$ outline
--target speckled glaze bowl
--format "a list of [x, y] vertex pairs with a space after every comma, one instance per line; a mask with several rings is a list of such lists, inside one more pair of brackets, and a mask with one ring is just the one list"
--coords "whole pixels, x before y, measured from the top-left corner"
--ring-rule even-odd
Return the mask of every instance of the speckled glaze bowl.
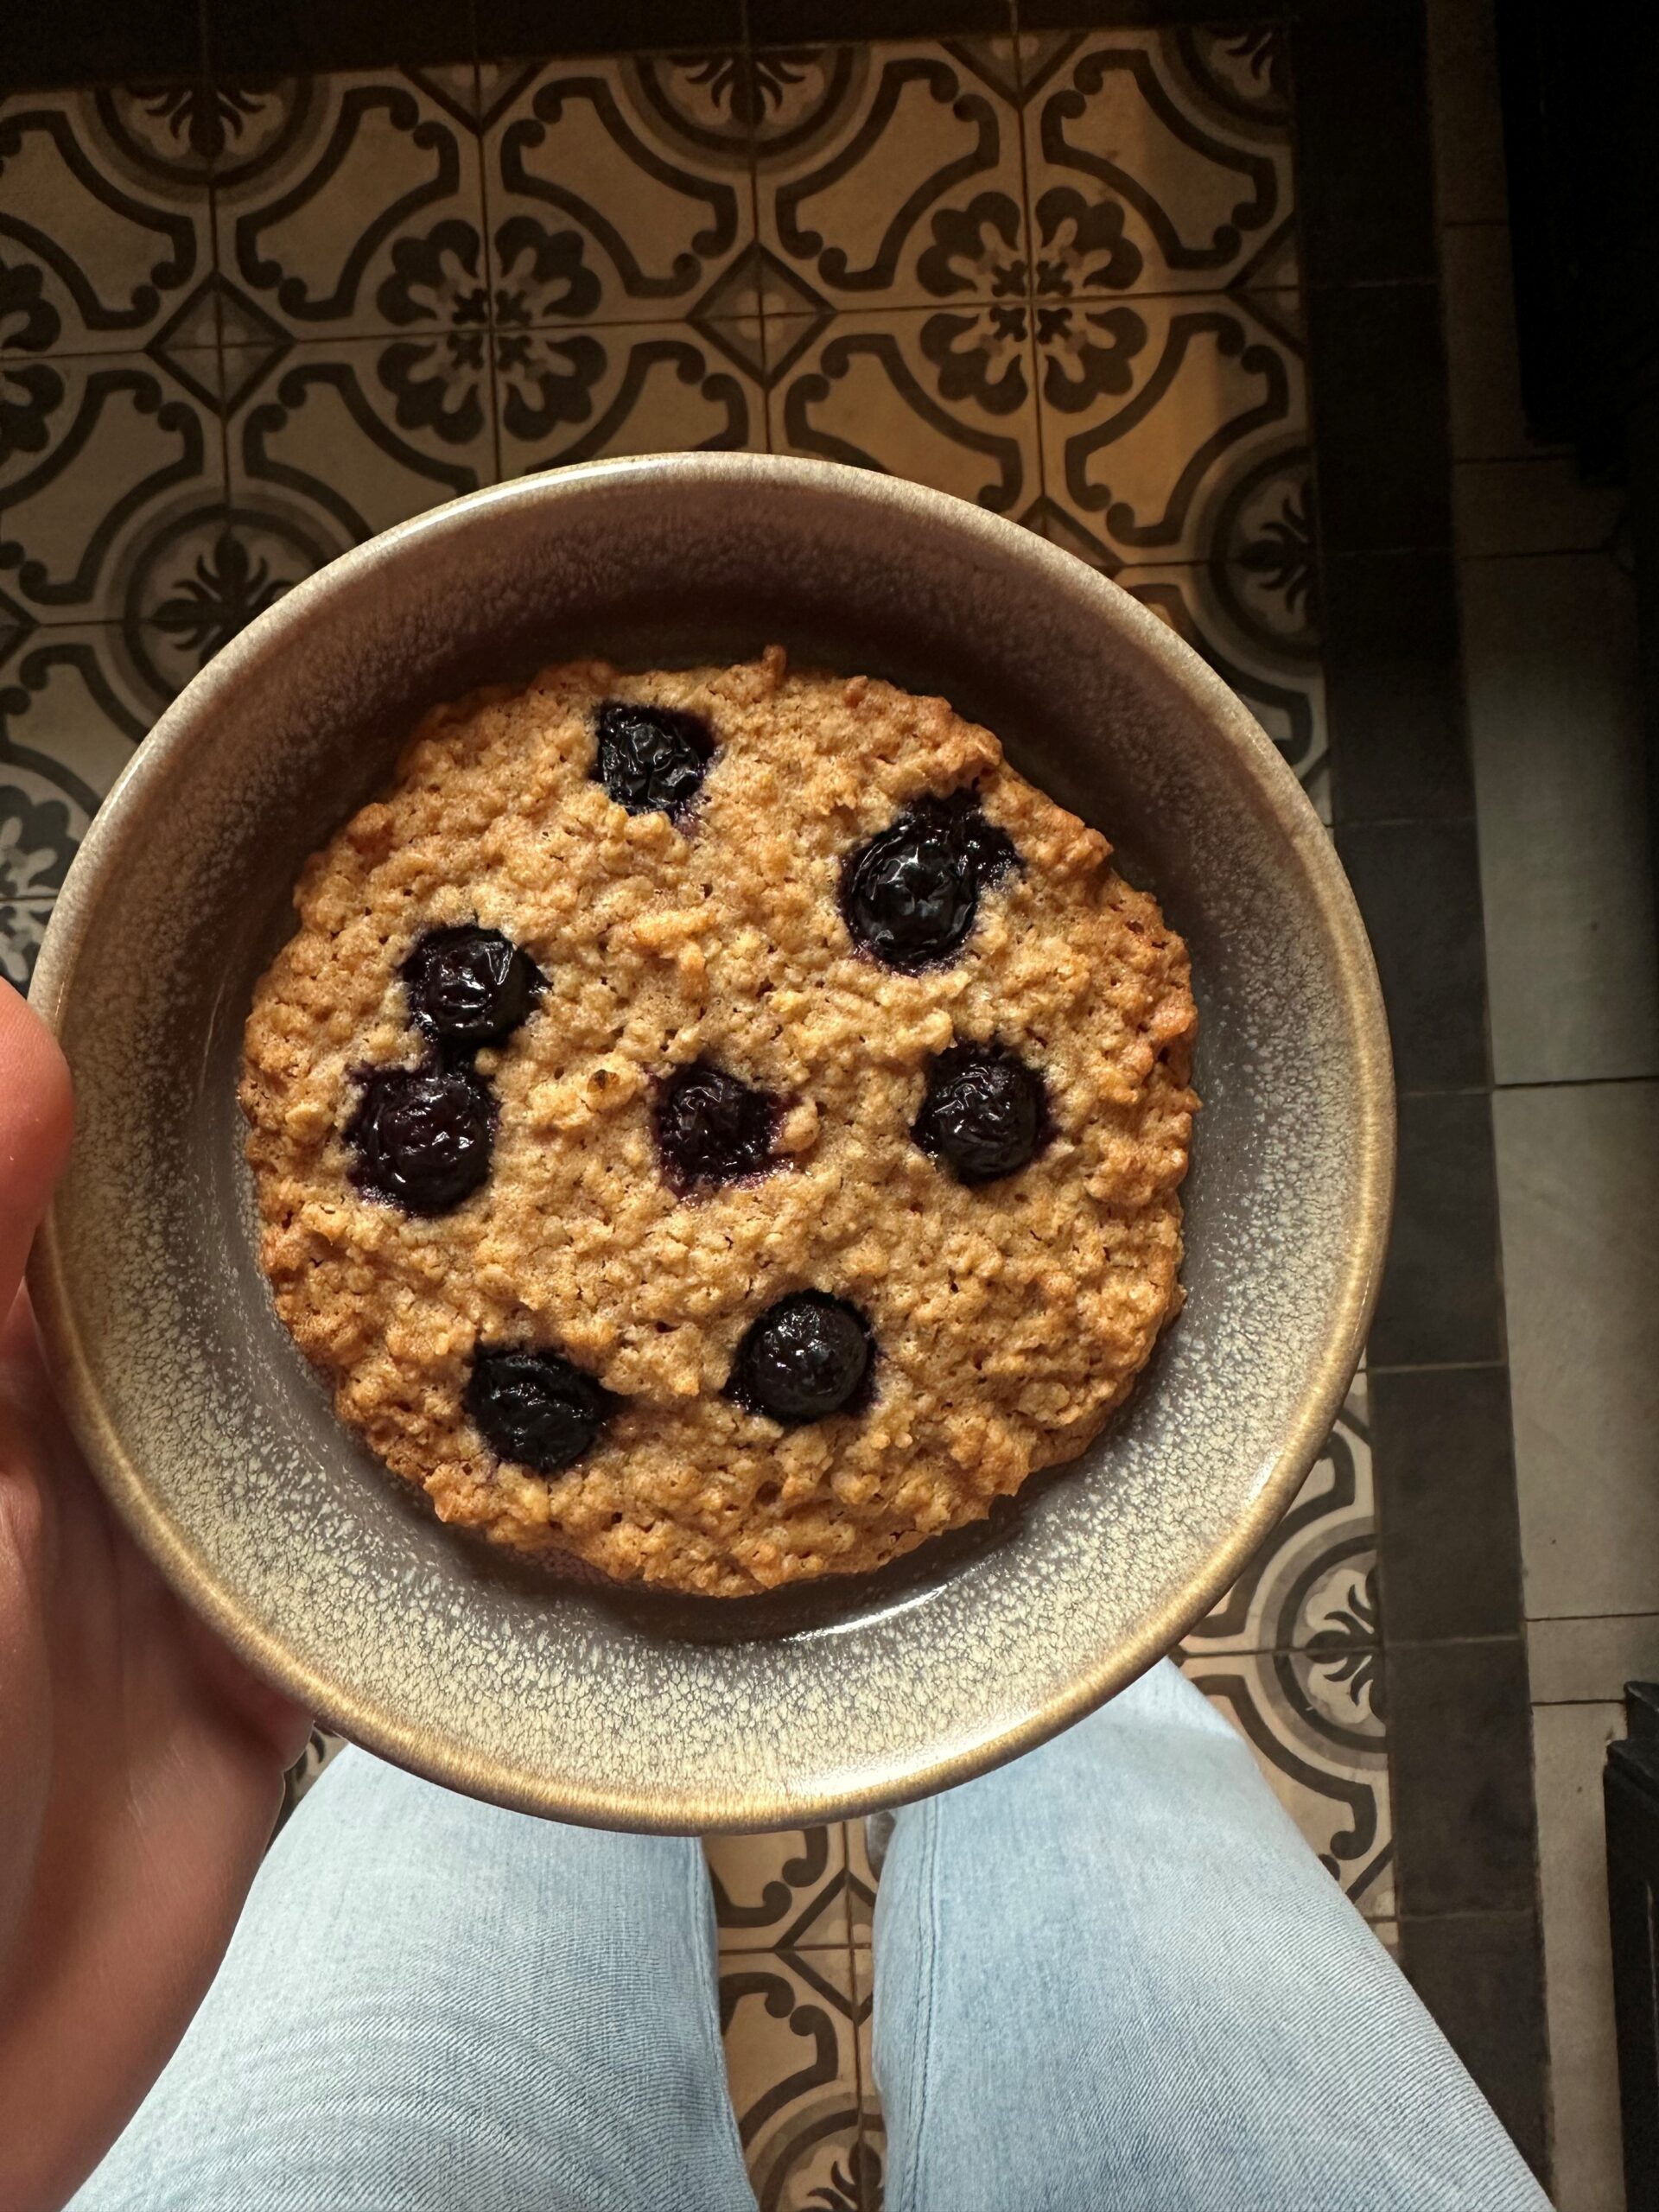
[[[1274, 747], [1211, 672], [1135, 601], [1063, 552], [979, 509], [894, 480], [831, 466], [741, 455], [680, 455], [594, 465], [483, 492], [391, 531], [295, 589], [228, 645], [165, 714], [94, 824], [59, 899], [33, 995], [63, 1040], [79, 1090], [79, 1141], [30, 1275], [50, 1355], [76, 1431], [115, 1505], [180, 1591], [251, 1663], [356, 1741], [448, 1785], [567, 1820], [650, 1830], [768, 1827], [861, 1811], [958, 1782], [1037, 1743], [1110, 1695], [1168, 1648], [1236, 1573], [1297, 1488], [1336, 1414], [1361, 1347], [1383, 1250], [1392, 1173], [1392, 1100], [1386, 1030], [1367, 941], [1329, 841]], [[598, 652], [631, 667], [750, 656], [776, 639], [797, 658], [939, 692], [999, 733], [1019, 768], [1106, 832], [1190, 943], [1203, 1029], [1195, 1079], [1205, 1101], [1186, 1194], [1188, 1304], [1127, 1407], [1074, 1466], [1039, 1479], [1008, 1515], [873, 1576], [757, 1601], [651, 1599], [531, 1577], [456, 1541], [346, 1435], [275, 1314], [258, 1268], [235, 1080], [253, 982], [291, 925], [290, 889], [302, 861], [385, 777], [400, 741], [428, 704], [563, 657]]]

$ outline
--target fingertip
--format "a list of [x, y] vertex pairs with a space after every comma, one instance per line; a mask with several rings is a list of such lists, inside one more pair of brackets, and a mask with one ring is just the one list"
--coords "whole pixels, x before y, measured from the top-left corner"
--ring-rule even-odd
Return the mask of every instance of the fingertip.
[[73, 1088], [67, 1064], [53, 1033], [11, 985], [0, 979], [0, 1217], [10, 1223], [33, 1222], [41, 1211], [67, 1160], [73, 1128]]

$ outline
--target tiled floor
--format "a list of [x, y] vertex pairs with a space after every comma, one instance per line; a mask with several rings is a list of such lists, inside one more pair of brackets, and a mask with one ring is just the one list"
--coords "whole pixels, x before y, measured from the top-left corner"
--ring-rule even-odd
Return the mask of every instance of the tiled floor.
[[[702, 7], [698, 53], [458, 62], [434, 10], [406, 10], [399, 49], [429, 64], [280, 75], [289, 31], [209, 10], [246, 77], [0, 99], [0, 969], [25, 980], [63, 871], [101, 796], [167, 700], [247, 619], [344, 546], [474, 485], [595, 455], [702, 446], [808, 453], [906, 474], [1009, 514], [1114, 575], [1203, 651], [1259, 715], [1338, 834], [1378, 944], [1403, 1087], [1401, 1212], [1369, 1368], [1299, 1502], [1243, 1582], [1186, 1639], [1180, 1660], [1243, 1734], [1316, 1851], [1393, 1944], [1530, 2154], [1544, 2156], [1527, 1663], [1537, 1732], [1556, 2149], [1564, 2206], [1609, 2206], [1605, 1987], [1587, 1789], [1622, 1674], [1656, 1646], [1650, 1394], [1659, 1298], [1645, 1244], [1616, 1231], [1647, 1205], [1659, 1110], [1659, 1009], [1621, 664], [1629, 624], [1609, 504], [1524, 442], [1507, 341], [1501, 151], [1476, 0], [1433, 0], [1432, 119], [1412, 10], [1294, 9], [1290, 26], [1000, 33], [998, 7], [964, 7], [982, 34], [824, 48], [798, 41], [793, 0], [751, 0], [752, 47]], [[715, 1842], [728, 2058], [751, 2164], [767, 2208], [873, 2212], [884, 2148], [868, 2056], [871, 1872], [854, 1830]], [[525, 45], [518, 0], [479, 0], [486, 52]], [[1474, 765], [1465, 749], [1459, 605]], [[1443, 231], [1428, 198], [1431, 119]]]

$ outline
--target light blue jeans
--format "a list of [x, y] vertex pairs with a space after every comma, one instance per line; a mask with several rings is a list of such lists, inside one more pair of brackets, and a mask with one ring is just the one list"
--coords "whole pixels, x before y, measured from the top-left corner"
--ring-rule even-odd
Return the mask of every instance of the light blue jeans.
[[[1407, 1982], [1291, 1827], [1231, 1727], [1166, 1662], [1088, 1721], [1008, 1768], [898, 1814], [880, 1883], [875, 1926], [874, 2064], [888, 2114], [890, 2212], [1548, 2212], [1546, 2199]], [[566, 1828], [454, 1796], [353, 1751], [325, 1773], [268, 1856], [214, 1987], [147, 2103], [75, 2202], [79, 2212], [754, 2212], [722, 2071], [711, 1894], [697, 1844]]]

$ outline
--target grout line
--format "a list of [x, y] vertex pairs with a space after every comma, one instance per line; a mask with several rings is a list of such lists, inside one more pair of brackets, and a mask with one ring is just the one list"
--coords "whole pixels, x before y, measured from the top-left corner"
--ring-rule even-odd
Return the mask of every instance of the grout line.
[[1659, 1084], [1659, 1070], [1650, 1074], [1535, 1079], [1493, 1084], [1493, 1092], [1518, 1092], [1534, 1090], [1552, 1090]]
[[1599, 1613], [1553, 1615], [1546, 1614], [1525, 1616], [1528, 1625], [1570, 1622], [1599, 1622], [1659, 1619], [1659, 1605], [1649, 1609]]

